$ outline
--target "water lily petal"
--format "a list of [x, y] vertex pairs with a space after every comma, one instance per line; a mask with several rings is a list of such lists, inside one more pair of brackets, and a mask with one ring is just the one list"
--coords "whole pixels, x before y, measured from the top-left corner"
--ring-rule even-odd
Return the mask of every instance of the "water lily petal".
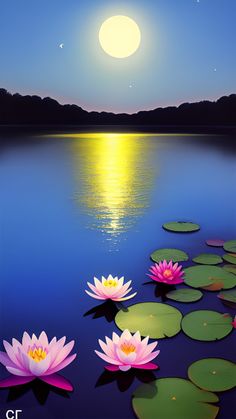
[[119, 371], [120, 368], [118, 366], [114, 365], [108, 365], [104, 367], [106, 370], [114, 372]]
[[89, 291], [85, 290], [85, 291], [90, 297], [101, 300], [105, 300], [106, 298], [107, 297], [102, 297], [95, 294], [90, 293]]
[[132, 337], [132, 336], [129, 330], [127, 329], [125, 329], [121, 335], [120, 338], [120, 343], [121, 345], [124, 340], [128, 340], [129, 341]]
[[29, 356], [24, 353], [25, 352], [20, 352], [20, 355], [19, 353], [21, 364], [22, 366], [25, 371], [30, 371], [30, 369], [29, 364], [30, 360]]
[[96, 287], [100, 292], [101, 290], [102, 295], [104, 291], [104, 287], [102, 283], [96, 278], [94, 278], [94, 282]]
[[140, 360], [136, 363], [134, 364], [138, 365], [147, 363], [151, 361], [155, 358], [157, 357], [157, 356], [160, 352], [160, 350], [156, 351], [155, 351], [150, 354], [141, 360]]
[[69, 355], [73, 348], [75, 343], [75, 341], [71, 341], [61, 349], [61, 350], [56, 357], [52, 363], [51, 362], [50, 368], [54, 368], [55, 367], [61, 362]]
[[55, 343], [50, 350], [51, 363], [53, 363], [56, 357], [63, 347], [66, 341], [66, 337], [64, 336]]
[[124, 291], [121, 289], [120, 291], [113, 294], [112, 299], [123, 297], [129, 293], [132, 289], [132, 287], [129, 288], [125, 291]]
[[87, 283], [88, 287], [97, 295], [101, 297], [105, 297], [104, 293], [101, 293], [101, 291], [97, 289], [94, 285], [88, 282]]
[[112, 341], [114, 340], [112, 340], [106, 336], [105, 338], [107, 346], [108, 346], [113, 356], [115, 355], [115, 343]]
[[124, 353], [120, 348], [117, 348], [116, 351], [117, 351], [117, 355], [122, 364], [131, 364], [135, 361], [137, 356], [136, 352], [132, 352], [128, 354]]
[[45, 331], [42, 331], [39, 337], [39, 339], [40, 345], [44, 348], [42, 349], [48, 348], [49, 343], [48, 340], [47, 333], [46, 335]]
[[107, 362], [111, 364], [118, 365], [120, 365], [121, 362], [117, 359], [116, 359], [109, 357], [103, 353], [99, 352], [100, 351], [95, 350], [95, 353], [102, 359]]
[[0, 351], [0, 363], [5, 366], [8, 366], [14, 368], [16, 367], [16, 364], [12, 362], [12, 361], [9, 357], [5, 352]]
[[152, 343], [151, 343], [147, 345], [140, 345], [140, 349], [137, 354], [137, 361], [146, 357], [155, 349], [158, 343], [157, 341]]
[[22, 340], [22, 345], [25, 352], [28, 352], [29, 347], [33, 345], [32, 344], [31, 338], [27, 332], [24, 332]]
[[141, 336], [139, 331], [137, 331], [133, 336], [133, 340], [136, 341], [136, 342], [138, 345], [141, 341]]
[[73, 387], [71, 383], [68, 380], [61, 376], [56, 374], [55, 374], [48, 376], [43, 376], [39, 379], [50, 385], [57, 388], [67, 391], [73, 391]]
[[150, 362], [148, 363], [138, 365], [136, 364], [131, 366], [134, 368], [141, 369], [151, 370], [155, 370], [159, 368], [158, 365], [157, 365], [153, 363]]
[[33, 376], [29, 377], [22, 377], [13, 376], [9, 377], [0, 381], [0, 388], [4, 388], [13, 387], [20, 385], [23, 385], [28, 383], [34, 380], [34, 378]]
[[118, 344], [120, 339], [120, 338], [117, 333], [113, 332], [112, 335], [112, 339], [115, 344]]
[[73, 362], [77, 355], [78, 354], [73, 354], [65, 359], [59, 364], [55, 367], [51, 369], [51, 368], [47, 371], [46, 372], [44, 375], [50, 375], [55, 373], [63, 369]]
[[125, 301], [130, 299], [134, 297], [135, 295], [136, 297], [137, 292], [134, 293], [129, 296], [121, 298], [116, 298], [112, 300], [114, 301]]
[[100, 346], [103, 351], [108, 357], [113, 358], [115, 353], [114, 354], [114, 349], [113, 347], [114, 345], [112, 341], [111, 340], [112, 344], [106, 344], [101, 340], [99, 339], [98, 341]]
[[126, 371], [130, 370], [131, 369], [131, 365], [120, 365], [119, 368], [120, 370], [125, 372]]
[[7, 371], [14, 375], [18, 376], [27, 377], [33, 376], [33, 374], [29, 371], [28, 371], [21, 369], [14, 368], [6, 366]]
[[39, 362], [36, 362], [32, 359], [29, 360], [29, 369], [33, 375], [38, 376], [40, 376], [44, 374], [49, 368], [51, 361], [51, 359], [50, 354], [48, 354], [45, 359]]
[[17, 357], [17, 352], [15, 352], [13, 348], [8, 342], [4, 340], [3, 343], [5, 349], [7, 354], [13, 363], [19, 367], [20, 367], [20, 365], [19, 361]]

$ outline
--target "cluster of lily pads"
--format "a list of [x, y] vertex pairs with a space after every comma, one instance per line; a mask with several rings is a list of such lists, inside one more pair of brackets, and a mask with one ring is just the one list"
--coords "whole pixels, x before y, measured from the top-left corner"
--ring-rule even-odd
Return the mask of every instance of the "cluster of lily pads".
[[[141, 385], [133, 394], [132, 403], [136, 415], [142, 419], [148, 419], [153, 417], [162, 419], [172, 417], [213, 418], [217, 416], [219, 408], [208, 403], [215, 403], [219, 401], [218, 396], [213, 393], [228, 390], [236, 386], [236, 365], [230, 361], [218, 358], [206, 358], [194, 362], [188, 369], [188, 380], [180, 378], [166, 378], [158, 379], [150, 383]], [[236, 278], [236, 240], [227, 241], [219, 240], [206, 240], [207, 246], [223, 247], [225, 252], [221, 257], [217, 255], [208, 253], [202, 254], [192, 259], [196, 265], [184, 269], [184, 276], [180, 276], [176, 284], [184, 283], [187, 287], [175, 289], [169, 289], [170, 281], [163, 281], [158, 274], [163, 273], [163, 263], [165, 269], [171, 268], [175, 264], [189, 260], [187, 253], [178, 249], [159, 249], [151, 254], [151, 258], [156, 264], [150, 269], [151, 273], [150, 277], [155, 281], [160, 282], [166, 287], [165, 298], [182, 303], [192, 303], [202, 299], [204, 291], [220, 291], [218, 297], [225, 303], [230, 303], [231, 309], [236, 307]], [[143, 336], [147, 335], [154, 339], [160, 339], [174, 336], [182, 330], [187, 336], [195, 340], [206, 341], [214, 341], [226, 337], [236, 326], [236, 322], [229, 314], [208, 310], [198, 310], [190, 312], [183, 317], [181, 312], [176, 308], [166, 303], [146, 302], [129, 306], [127, 310], [120, 310], [115, 319], [116, 325], [122, 330], [128, 328], [132, 332], [138, 329]], [[190, 223], [174, 222], [162, 225], [164, 229], [181, 233], [197, 231], [201, 228], [196, 224]], [[223, 259], [232, 264], [219, 267], [214, 265], [223, 263]]]
[[[211, 404], [219, 401], [218, 396], [213, 391], [219, 392], [231, 389], [236, 386], [236, 365], [228, 360], [217, 358], [206, 358], [194, 362], [188, 369], [188, 380], [180, 378], [162, 378], [151, 383], [142, 385], [134, 392], [132, 400], [133, 409], [138, 417], [142, 419], [148, 419], [152, 417], [163, 419], [172, 417], [215, 418], [220, 408]], [[180, 311], [166, 304], [154, 303], [142, 303], [129, 307], [128, 312], [118, 312], [115, 323], [121, 328], [128, 327], [134, 328], [139, 324], [141, 328], [141, 334], [149, 333], [152, 338], [172, 337], [181, 330], [190, 338], [202, 341], [212, 341], [224, 338], [236, 327], [236, 323], [228, 313], [223, 313], [207, 310], [198, 310], [190, 312], [182, 318]], [[206, 245], [216, 247], [223, 247], [225, 252], [221, 257], [216, 254], [204, 253], [194, 258], [192, 262], [199, 264], [184, 269], [184, 283], [189, 287], [168, 291], [165, 295], [168, 299], [183, 303], [188, 303], [197, 301], [203, 297], [203, 292], [199, 290], [220, 291], [218, 296], [224, 304], [230, 304], [230, 308], [236, 308], [236, 280], [236, 239], [225, 242], [221, 240], [207, 240]], [[186, 252], [176, 249], [159, 249], [151, 254], [151, 259], [157, 263], [164, 259], [176, 262], [186, 262], [189, 258]], [[162, 225], [164, 229], [181, 233], [198, 231], [200, 226], [190, 223], [175, 222]], [[224, 261], [231, 263], [220, 267], [213, 266]]]
[[[231, 361], [215, 358], [206, 358], [194, 362], [188, 369], [188, 380], [180, 378], [163, 378], [142, 385], [134, 392], [132, 402], [134, 410], [137, 416], [142, 419], [171, 417], [216, 418], [219, 408], [211, 404], [219, 401], [218, 396], [213, 391], [219, 392], [231, 389], [236, 385], [236, 365]], [[235, 266], [236, 262], [236, 241], [209, 240], [205, 243], [209, 246], [224, 247], [225, 252], [230, 252], [221, 257], [217, 255], [208, 253], [197, 256], [193, 260], [196, 265], [184, 269], [177, 263], [187, 261], [189, 257], [186, 252], [178, 249], [158, 249], [151, 254], [151, 260], [156, 263], [150, 267], [148, 276], [162, 289], [161, 295], [170, 300], [183, 303], [193, 303], [203, 298], [203, 291], [222, 291], [217, 295], [222, 301], [231, 303], [236, 305], [235, 292], [232, 288], [236, 286]], [[115, 318], [116, 326], [130, 336], [147, 336], [153, 339], [160, 339], [174, 336], [182, 330], [190, 338], [202, 341], [214, 341], [224, 338], [236, 327], [236, 323], [229, 314], [208, 310], [197, 310], [189, 313], [183, 317], [181, 312], [177, 308], [165, 303], [145, 302], [132, 305], [127, 308], [121, 308]], [[108, 298], [114, 301], [123, 301], [131, 299], [137, 293], [129, 294], [131, 281], [124, 285], [123, 280], [110, 276], [99, 281], [96, 277], [93, 284], [88, 283], [89, 289], [94, 292], [86, 291], [92, 297], [103, 300]], [[162, 225], [165, 230], [180, 232], [192, 232], [201, 229], [197, 224], [189, 223], [174, 222]], [[135, 345], [126, 346], [127, 356], [122, 357], [124, 364], [121, 368], [114, 365], [105, 367], [111, 371], [121, 370], [126, 371], [131, 367], [137, 368], [137, 365], [125, 365], [129, 357], [135, 357]], [[103, 341], [101, 346], [106, 354], [98, 353], [100, 357], [111, 364], [114, 364], [114, 355], [115, 347], [109, 352]], [[224, 261], [229, 261], [229, 257], [235, 264], [219, 267], [213, 266]], [[180, 283], [188, 287], [175, 289]], [[146, 368], [143, 359], [139, 368]]]
[[[149, 339], [159, 339], [176, 336], [181, 330], [190, 338], [202, 341], [213, 341], [225, 338], [236, 326], [236, 322], [229, 314], [208, 310], [198, 310], [190, 312], [183, 317], [177, 308], [165, 303], [166, 299], [184, 303], [196, 302], [203, 297], [203, 291], [220, 291], [218, 298], [231, 307], [236, 307], [236, 265], [236, 241], [208, 240], [205, 242], [209, 246], [223, 247], [225, 252], [222, 257], [217, 254], [206, 253], [196, 256], [193, 260], [196, 265], [183, 269], [179, 262], [186, 262], [189, 258], [186, 252], [178, 249], [158, 249], [151, 254], [151, 259], [155, 264], [150, 267], [148, 275], [155, 284], [162, 289], [162, 302], [150, 302], [138, 303], [127, 307], [121, 306], [114, 319], [117, 326], [122, 332], [120, 336], [113, 331], [112, 338], [105, 336], [105, 341], [98, 339], [102, 352], [94, 350], [98, 356], [109, 364], [104, 367], [111, 373], [119, 372], [122, 374], [131, 369], [157, 370], [158, 366], [152, 362], [158, 355], [160, 351], [156, 350], [157, 340], [149, 344]], [[162, 378], [140, 386], [133, 394], [132, 404], [136, 415], [142, 419], [156, 418], [183, 417], [214, 419], [217, 415], [219, 408], [209, 403], [218, 402], [218, 397], [213, 393], [227, 390], [236, 386], [236, 365], [227, 360], [215, 358], [206, 358], [194, 362], [188, 369], [188, 380], [181, 378]], [[21, 343], [14, 338], [11, 343], [3, 341], [5, 352], [0, 352], [0, 361], [12, 375], [0, 382], [0, 388], [26, 384], [37, 378], [51, 385], [71, 392], [74, 388], [65, 378], [56, 374], [75, 360], [76, 354], [70, 355], [74, 345], [74, 340], [65, 345], [66, 338], [48, 340], [46, 333], [42, 332], [38, 338], [34, 335], [30, 336], [25, 331]], [[110, 300], [119, 305], [136, 296], [137, 292], [131, 294], [131, 281], [124, 283], [124, 277], [119, 278], [111, 276], [94, 279], [94, 283], [87, 283], [90, 290], [85, 290], [89, 296], [98, 300]], [[183, 233], [198, 231], [200, 227], [195, 223], [173, 222], [162, 225], [165, 230]], [[231, 263], [222, 267], [214, 266], [224, 261]], [[181, 284], [181, 288], [175, 288]]]

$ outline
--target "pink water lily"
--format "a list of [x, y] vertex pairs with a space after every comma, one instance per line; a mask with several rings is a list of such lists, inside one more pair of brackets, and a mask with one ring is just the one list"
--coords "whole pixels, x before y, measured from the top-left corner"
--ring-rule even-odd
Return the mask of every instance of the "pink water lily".
[[183, 279], [184, 273], [183, 269], [182, 271], [182, 266], [177, 263], [173, 264], [172, 260], [168, 263], [165, 259], [164, 261], [157, 263], [159, 264], [152, 265], [150, 269], [148, 270], [152, 273], [151, 274], [147, 274], [149, 277], [155, 281], [170, 285], [173, 285], [181, 283], [185, 280]]
[[0, 381], [0, 388], [25, 384], [30, 382], [37, 378], [51, 385], [71, 392], [73, 388], [67, 380], [56, 373], [67, 366], [76, 358], [77, 354], [69, 355], [74, 347], [74, 341], [69, 342], [65, 346], [66, 338], [65, 336], [58, 340], [55, 336], [49, 343], [48, 337], [43, 330], [38, 339], [34, 333], [31, 338], [28, 333], [24, 332], [21, 344], [18, 340], [12, 338], [12, 345], [6, 341], [2, 341], [6, 352], [0, 352], [0, 361], [12, 375], [10, 377]]
[[101, 281], [94, 276], [94, 285], [88, 282], [87, 283], [92, 292], [85, 290], [88, 295], [96, 299], [103, 300], [123, 301], [128, 300], [134, 297], [138, 293], [136, 292], [128, 296], [127, 295], [132, 289], [130, 285], [132, 281], [128, 281], [125, 285], [124, 282], [124, 277], [119, 278], [109, 275], [106, 279], [103, 275]]
[[119, 336], [113, 332], [112, 339], [105, 337], [106, 343], [99, 339], [99, 344], [104, 353], [96, 350], [94, 351], [98, 356], [111, 365], [105, 366], [106, 369], [110, 371], [126, 371], [133, 368], [152, 370], [159, 368], [156, 364], [150, 362], [158, 355], [160, 351], [154, 351], [158, 343], [158, 341], [148, 344], [149, 338], [148, 336], [141, 340], [140, 332], [138, 330], [133, 336], [127, 329]]

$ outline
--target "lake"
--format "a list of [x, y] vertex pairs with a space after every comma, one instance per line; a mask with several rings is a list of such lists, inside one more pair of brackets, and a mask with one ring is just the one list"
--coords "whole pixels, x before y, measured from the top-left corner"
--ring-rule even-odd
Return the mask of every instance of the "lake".
[[[178, 248], [186, 251], [191, 258], [203, 252], [223, 253], [221, 249], [207, 247], [204, 240], [212, 238], [234, 239], [236, 235], [235, 167], [236, 155], [231, 143], [232, 139], [228, 136], [175, 134], [76, 133], [70, 134], [48, 135], [2, 139], [0, 149], [0, 186], [1, 200], [0, 217], [1, 315], [0, 321], [1, 339], [20, 338], [24, 331], [38, 334], [44, 329], [51, 338], [67, 335], [68, 340], [75, 339], [78, 359], [61, 373], [73, 383], [74, 391], [68, 398], [63, 394], [51, 391], [43, 406], [38, 402], [31, 388], [27, 388], [28, 392], [1, 390], [1, 413], [9, 409], [23, 409], [22, 419], [42, 418], [47, 419], [130, 419], [135, 417], [131, 404], [131, 394], [141, 384], [137, 376], [126, 391], [120, 391], [116, 381], [109, 383], [104, 378], [104, 363], [93, 351], [98, 348], [98, 339], [119, 331], [114, 322], [108, 320], [103, 316], [95, 318], [91, 315], [83, 316], [99, 303], [86, 295], [87, 281], [92, 281], [93, 277], [111, 274], [122, 276], [133, 281], [133, 290], [139, 293], [126, 306], [142, 301], [162, 301], [155, 296], [154, 285], [143, 285], [148, 279], [146, 274], [151, 263], [149, 257], [153, 250], [164, 247]], [[192, 340], [180, 332], [176, 337], [159, 340], [160, 354], [157, 361], [161, 369], [155, 373], [156, 377], [178, 377], [187, 378], [187, 368], [195, 360], [208, 357], [222, 357], [233, 361], [235, 357], [235, 341], [232, 333], [223, 340], [208, 343]], [[208, 308], [225, 313], [234, 311], [222, 305], [215, 292], [205, 292], [204, 298], [198, 302], [189, 304], [167, 303], [178, 308], [184, 314], [194, 310]], [[192, 234], [176, 234], [162, 230], [162, 223], [175, 220], [192, 221], [200, 224], [200, 231]], [[232, 419], [234, 394], [232, 390], [220, 394], [220, 405], [219, 419]], [[8, 375], [2, 366], [0, 370], [1, 378]], [[44, 393], [44, 389], [39, 390], [39, 397]]]

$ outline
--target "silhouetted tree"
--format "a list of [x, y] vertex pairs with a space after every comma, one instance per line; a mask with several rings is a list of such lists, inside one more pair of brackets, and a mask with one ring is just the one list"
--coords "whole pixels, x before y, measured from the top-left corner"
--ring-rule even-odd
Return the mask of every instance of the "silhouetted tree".
[[236, 94], [232, 94], [228, 96], [224, 96], [214, 102], [208, 101], [203, 101], [195, 103], [184, 103], [177, 107], [158, 108], [150, 111], [141, 111], [132, 115], [124, 114], [115, 114], [108, 112], [88, 112], [76, 105], [61, 105], [55, 100], [49, 97], [43, 99], [36, 95], [30, 96], [29, 95], [23, 96], [17, 93], [13, 95], [3, 88], [0, 88], [0, 124], [52, 125], [72, 125], [115, 124], [120, 125], [124, 124], [133, 125], [162, 125], [169, 126], [194, 125], [198, 126], [202, 125], [209, 126], [214, 125], [231, 126], [236, 125]]

